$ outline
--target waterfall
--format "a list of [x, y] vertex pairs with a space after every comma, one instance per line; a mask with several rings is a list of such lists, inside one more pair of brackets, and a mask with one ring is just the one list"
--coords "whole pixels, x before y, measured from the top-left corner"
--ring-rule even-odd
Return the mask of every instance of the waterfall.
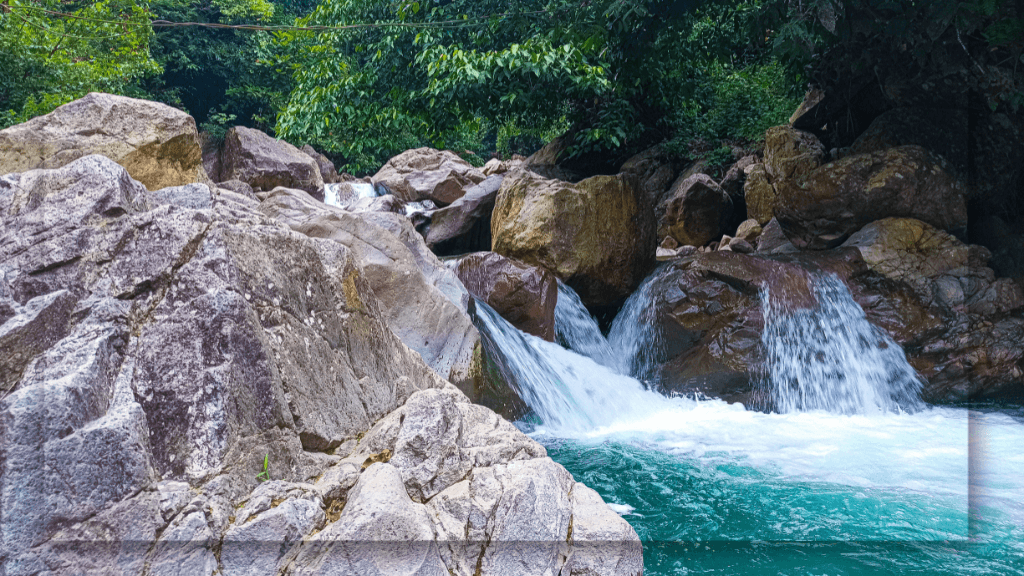
[[325, 184], [325, 203], [340, 208], [346, 208], [356, 201], [363, 198], [374, 198], [388, 193], [385, 188], [368, 183], [362, 182], [345, 182], [341, 183]]
[[548, 429], [575, 435], [622, 420], [638, 418], [669, 400], [663, 396], [647, 390], [635, 379], [622, 375], [590, 358], [578, 354], [559, 345], [519, 331], [500, 316], [487, 304], [476, 300], [474, 319], [481, 334], [485, 351], [498, 366], [505, 379]]
[[844, 414], [866, 414], [884, 412], [913, 412], [923, 407], [919, 397], [922, 383], [916, 372], [909, 364], [901, 347], [882, 331], [869, 323], [863, 310], [854, 300], [844, 284], [833, 274], [816, 279], [813, 285], [817, 308], [785, 312], [772, 302], [768, 289], [762, 290], [761, 296], [765, 325], [761, 341], [766, 356], [762, 384], [774, 405], [774, 409], [782, 413], [818, 410]]
[[662, 265], [646, 278], [638, 288], [627, 300], [613, 321], [608, 337], [609, 344], [617, 354], [619, 371], [650, 384], [654, 384], [657, 378], [659, 364], [663, 359], [663, 337], [660, 327], [658, 294], [674, 276], [674, 268], [669, 265]]
[[558, 292], [555, 310], [555, 329], [557, 342], [565, 348], [587, 357], [604, 366], [618, 370], [620, 364], [617, 354], [601, 332], [597, 322], [585, 307], [577, 293], [558, 279]]
[[[509, 383], [546, 426], [557, 429], [583, 431], [662, 411], [672, 399], [653, 391], [651, 384], [663, 351], [658, 319], [660, 302], [657, 296], [676, 278], [667, 266], [654, 272], [628, 300], [613, 323], [608, 339], [603, 338], [595, 322], [572, 289], [560, 283], [555, 315], [558, 345], [520, 332], [483, 302], [476, 302], [475, 322], [483, 337], [485, 349]], [[820, 278], [813, 286], [818, 308], [786, 312], [773, 305], [766, 290], [761, 294], [766, 324], [761, 340], [766, 358], [759, 384], [765, 388], [777, 411], [786, 413], [818, 410], [842, 414], [910, 412], [920, 409], [920, 380], [897, 343], [871, 325], [842, 282], [833, 276]]]

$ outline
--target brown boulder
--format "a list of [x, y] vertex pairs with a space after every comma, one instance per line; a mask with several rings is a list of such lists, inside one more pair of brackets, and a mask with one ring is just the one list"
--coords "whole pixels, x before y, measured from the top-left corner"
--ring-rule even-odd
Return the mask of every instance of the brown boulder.
[[734, 205], [739, 205], [745, 201], [744, 196], [744, 187], [747, 176], [746, 171], [748, 167], [758, 163], [757, 157], [753, 155], [749, 155], [742, 158], [733, 164], [728, 170], [720, 183], [720, 187], [728, 194], [733, 201]]
[[777, 126], [768, 129], [765, 135], [764, 163], [769, 175], [773, 182], [788, 181], [803, 177], [818, 168], [822, 163], [825, 157], [825, 151], [823, 146], [816, 136], [810, 133], [795, 129], [790, 126]]
[[656, 206], [662, 202], [670, 190], [676, 174], [676, 169], [672, 157], [662, 145], [658, 145], [637, 154], [626, 161], [620, 168], [620, 173], [630, 175], [636, 178], [639, 186], [651, 203]]
[[744, 198], [748, 217], [755, 220], [761, 225], [765, 225], [774, 218], [779, 201], [777, 192], [770, 179], [766, 166], [762, 163], [755, 163], [744, 169], [745, 176], [744, 185]]
[[374, 184], [382, 184], [393, 194], [405, 202], [431, 200], [440, 205], [447, 205], [452, 203], [463, 195], [466, 189], [483, 181], [487, 176], [451, 151], [442, 151], [424, 147], [406, 151], [392, 158], [374, 175], [372, 180]]
[[485, 302], [514, 326], [525, 332], [554, 342], [555, 328], [554, 311], [557, 298], [557, 280], [551, 273], [542, 268], [528, 265], [492, 252], [478, 252], [461, 257], [455, 269], [456, 273], [469, 292], [476, 298]]
[[760, 292], [767, 287], [776, 307], [782, 310], [794, 310], [816, 306], [811, 286], [816, 276], [835, 273], [848, 287], [855, 301], [865, 310], [868, 320], [905, 346], [920, 347], [943, 330], [941, 318], [923, 306], [912, 291], [901, 283], [887, 279], [869, 270], [856, 250], [844, 249], [826, 252], [770, 255], [745, 255], [728, 251], [700, 253], [675, 261], [656, 282], [656, 323], [663, 336], [655, 379], [666, 391], [688, 394], [695, 393], [763, 406], [764, 399], [756, 397], [754, 384], [763, 361], [760, 339], [764, 324]]
[[946, 162], [917, 146], [905, 146], [875, 153], [850, 156], [820, 167], [804, 177], [775, 188], [779, 194], [778, 219], [788, 237], [800, 248], [821, 249], [838, 245], [864, 225], [875, 220], [890, 217], [916, 218], [944, 230], [957, 230], [966, 227], [967, 217], [964, 186], [946, 170]]
[[905, 218], [888, 218], [871, 223], [850, 237], [844, 246], [858, 249], [870, 269], [886, 277], [903, 282], [914, 289], [921, 301], [929, 305], [944, 306], [958, 311], [989, 316], [1006, 313], [1024, 306], [1024, 293], [1018, 285], [1007, 278], [996, 280], [994, 272], [985, 266], [989, 255], [987, 250], [979, 246], [968, 247], [953, 236], [917, 220]]
[[35, 169], [55, 169], [90, 154], [101, 154], [123, 166], [133, 178], [151, 190], [194, 183], [212, 184], [203, 167], [201, 146], [194, 119], [184, 112], [160, 103], [101, 93], [90, 93], [84, 97], [59, 107], [50, 113], [0, 131], [0, 174], [17, 173]]
[[325, 184], [342, 182], [341, 176], [339, 175], [333, 162], [329, 160], [326, 156], [316, 150], [308, 144], [304, 144], [300, 150], [314, 160], [318, 166], [323, 180]]
[[668, 203], [665, 219], [669, 234], [681, 244], [687, 245], [702, 246], [721, 236], [732, 214], [732, 202], [729, 196], [706, 174], [696, 174], [677, 184]]
[[306, 191], [320, 201], [324, 201], [324, 182], [315, 161], [297, 148], [286, 142], [275, 139], [259, 130], [238, 126], [228, 131], [220, 151], [220, 180], [240, 180], [261, 191], [269, 191], [279, 186]]
[[657, 239], [652, 209], [644, 200], [643, 193], [633, 187], [628, 178], [617, 176], [596, 176], [575, 184], [543, 178], [529, 171], [517, 170], [506, 175], [498, 195], [492, 218], [492, 251], [546, 268], [573, 288], [588, 305], [610, 305], [632, 293], [654, 266]]

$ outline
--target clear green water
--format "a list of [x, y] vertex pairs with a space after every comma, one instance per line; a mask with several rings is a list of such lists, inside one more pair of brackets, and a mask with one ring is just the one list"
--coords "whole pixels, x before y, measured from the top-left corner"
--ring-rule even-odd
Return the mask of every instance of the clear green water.
[[646, 575], [653, 576], [700, 574], [815, 575], [896, 574], [960, 575], [965, 574], [1024, 574], [1024, 528], [999, 506], [975, 510], [975, 520], [968, 520], [963, 495], [938, 496], [922, 491], [857, 487], [821, 482], [795, 481], [778, 472], [730, 462], [713, 453], [700, 456], [674, 455], [638, 442], [591, 442], [538, 438], [547, 444], [549, 455], [612, 504], [626, 505], [634, 509], [625, 516], [644, 542]]

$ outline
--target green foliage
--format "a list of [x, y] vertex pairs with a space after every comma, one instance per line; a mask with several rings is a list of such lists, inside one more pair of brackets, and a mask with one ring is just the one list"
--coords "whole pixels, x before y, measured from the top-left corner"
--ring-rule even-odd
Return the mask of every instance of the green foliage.
[[[0, 110], [5, 111], [0, 119], [4, 123], [20, 122], [52, 110], [91, 91], [138, 94], [135, 84], [143, 76], [159, 72], [159, 66], [149, 55], [149, 43], [152, 35], [146, 4], [128, 0], [103, 0], [92, 2], [45, 0], [6, 0], [0, 12]], [[46, 11], [70, 13], [73, 17], [57, 17]]]
[[[329, 33], [287, 32], [276, 36], [294, 76], [294, 87], [277, 121], [278, 136], [310, 143], [344, 158], [348, 170], [370, 170], [409, 145], [451, 146], [454, 134], [482, 118], [497, 133], [495, 147], [502, 154], [512, 153], [511, 138], [543, 136], [575, 125], [571, 154], [627, 149], [672, 136], [678, 123], [666, 122], [705, 85], [692, 73], [722, 61], [735, 71], [767, 59], [764, 42], [750, 42], [745, 35], [761, 15], [763, 0], [599, 0], [581, 3], [567, 0], [518, 0], [510, 3], [491, 0], [459, 0], [443, 1], [325, 0], [299, 24], [335, 26], [374, 25]], [[774, 86], [766, 95], [750, 97], [758, 112], [778, 104]], [[739, 130], [746, 134], [764, 123], [749, 118]], [[743, 105], [736, 94], [733, 106]]]
[[200, 129], [208, 134], [211, 141], [219, 143], [223, 141], [229, 128], [233, 125], [237, 117], [233, 114], [228, 114], [220, 112], [211, 112], [207, 121], [199, 125]]
[[[291, 75], [277, 66], [278, 48], [267, 31], [240, 31], [199, 27], [158, 28], [152, 41], [152, 55], [164, 70], [161, 75], [148, 79], [143, 88], [154, 98], [185, 109], [201, 124], [207, 125], [212, 114], [233, 114], [239, 123], [272, 132], [276, 115], [291, 87]], [[228, 24], [253, 23], [278, 25], [291, 23], [295, 18], [267, 0], [151, 0], [151, 8], [157, 18], [170, 21]]]
[[708, 154], [705, 159], [709, 168], [718, 169], [725, 167], [734, 160], [731, 147], [726, 146], [722, 146], [715, 149]]
[[[890, 76], [908, 79], [959, 70], [977, 72], [981, 84], [994, 82], [1019, 83], [1018, 69], [1024, 55], [1024, 6], [1017, 0], [932, 0], [925, 1], [861, 0], [772, 0], [760, 17], [761, 26], [777, 28], [772, 43], [778, 57], [792, 69], [807, 70], [813, 83], [822, 88], [838, 87], [855, 83], [858, 78], [883, 79]], [[1024, 99], [1019, 88], [1002, 90], [986, 96], [992, 106], [1007, 105], [1012, 108]], [[962, 92], [979, 90], [980, 86], [959, 86]]]
[[692, 97], [680, 103], [676, 110], [667, 120], [678, 140], [687, 141], [698, 139], [709, 141], [760, 141], [769, 127], [785, 123], [792, 112], [800, 103], [801, 96], [779, 65], [772, 61], [765, 64], [753, 64], [740, 69], [717, 63], [694, 71], [696, 86]]

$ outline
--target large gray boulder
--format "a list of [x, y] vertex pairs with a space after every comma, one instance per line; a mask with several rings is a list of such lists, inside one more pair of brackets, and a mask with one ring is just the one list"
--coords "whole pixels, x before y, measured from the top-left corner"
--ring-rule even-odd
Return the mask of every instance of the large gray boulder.
[[219, 153], [219, 174], [212, 175], [217, 181], [240, 180], [258, 190], [269, 191], [276, 187], [281, 186], [304, 190], [322, 201], [324, 184], [317, 161], [289, 143], [273, 138], [259, 130], [238, 126], [228, 130]]
[[388, 213], [355, 214], [320, 203], [300, 191], [278, 188], [260, 205], [261, 212], [308, 236], [332, 240], [351, 249], [361, 263], [364, 277], [383, 306], [390, 329], [425, 360], [438, 374], [468, 391], [472, 390], [473, 367], [475, 352], [479, 346], [479, 335], [469, 316], [469, 295], [456, 276], [442, 264], [426, 247], [423, 240], [404, 216]]
[[[564, 469], [545, 458], [544, 449], [487, 408], [472, 404], [394, 335], [357, 252], [338, 241], [301, 234], [260, 213], [251, 199], [226, 191], [210, 196], [211, 208], [194, 209], [189, 194], [151, 194], [108, 158], [90, 155], [59, 169], [0, 176], [0, 332], [15, 349], [6, 363], [19, 374], [0, 399], [0, 560], [5, 574], [394, 574], [504, 574], [525, 566], [524, 557], [551, 574], [637, 574], [643, 569], [638, 538], [623, 520], [595, 514], [594, 501], [574, 498], [580, 487]], [[448, 530], [429, 508], [435, 500], [462, 511], [478, 506], [486, 518], [483, 567], [447, 551], [469, 532]], [[567, 537], [569, 524], [582, 535], [617, 534], [622, 553], [579, 548]], [[556, 539], [562, 552], [507, 550], [498, 543]], [[463, 483], [494, 476], [482, 502], [460, 491]], [[351, 539], [396, 540], [394, 551], [379, 542], [359, 545]], [[44, 339], [19, 336], [18, 327], [32, 326]], [[39, 332], [41, 315], [56, 328]]]
[[50, 113], [0, 131], [0, 175], [37, 169], [58, 168], [90, 154], [101, 154], [125, 167], [130, 176], [151, 190], [194, 183], [211, 183], [203, 167], [199, 136], [194, 119], [182, 111], [160, 103], [101, 93], [90, 93], [84, 97], [59, 107]]
[[373, 176], [372, 183], [384, 185], [393, 194], [405, 202], [412, 202], [430, 200], [440, 205], [449, 205], [462, 196], [468, 188], [483, 181], [486, 177], [483, 173], [452, 152], [426, 148], [418, 148], [401, 153], [390, 160]]

